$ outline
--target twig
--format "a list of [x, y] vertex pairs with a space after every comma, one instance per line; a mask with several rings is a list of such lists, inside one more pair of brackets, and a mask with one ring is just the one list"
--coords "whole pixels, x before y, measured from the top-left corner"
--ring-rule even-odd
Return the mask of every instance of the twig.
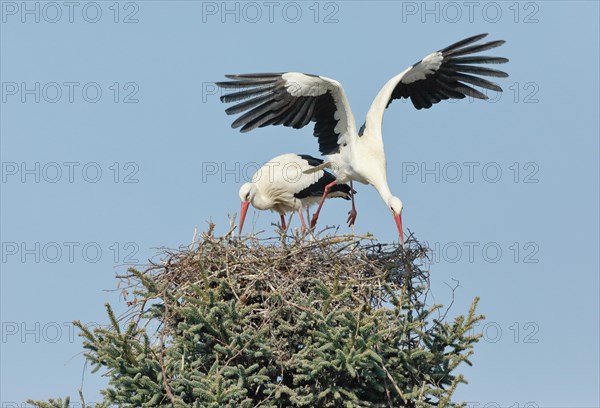
[[403, 404], [405, 405], [407, 402], [402, 392], [390, 373], [389, 373], [389, 372], [382, 361], [381, 366], [386, 373], [386, 374], [388, 378], [391, 382], [402, 401]]

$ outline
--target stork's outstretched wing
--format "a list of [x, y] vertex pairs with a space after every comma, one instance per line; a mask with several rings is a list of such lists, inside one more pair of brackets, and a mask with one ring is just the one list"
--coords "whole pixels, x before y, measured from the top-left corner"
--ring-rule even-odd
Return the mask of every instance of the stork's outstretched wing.
[[242, 113], [232, 124], [233, 128], [241, 127], [241, 132], [246, 132], [256, 128], [271, 125], [282, 125], [295, 128], [302, 128], [312, 121], [316, 122], [313, 133], [318, 139], [320, 152], [325, 155], [339, 152], [339, 144], [348, 143], [348, 139], [356, 134], [354, 118], [342, 87], [337, 81], [323, 77], [295, 72], [281, 73], [226, 75], [231, 81], [219, 82], [215, 84], [223, 88], [234, 89], [235, 91], [221, 96], [221, 102], [239, 102], [226, 110], [227, 115]]
[[499, 86], [479, 76], [502, 77], [508, 77], [506, 72], [479, 66], [473, 64], [497, 64], [506, 63], [508, 59], [500, 57], [470, 55], [494, 48], [504, 44], [503, 40], [494, 41], [470, 45], [484, 38], [488, 34], [480, 34], [460, 41], [427, 56], [388, 81], [380, 91], [374, 100], [367, 114], [366, 123], [366, 128], [372, 130], [380, 130], [384, 111], [394, 99], [409, 98], [416, 109], [429, 108], [440, 101], [452, 98], [461, 99], [467, 96], [480, 99], [489, 99], [486, 95], [469, 85], [476, 86], [498, 92], [503, 91]]

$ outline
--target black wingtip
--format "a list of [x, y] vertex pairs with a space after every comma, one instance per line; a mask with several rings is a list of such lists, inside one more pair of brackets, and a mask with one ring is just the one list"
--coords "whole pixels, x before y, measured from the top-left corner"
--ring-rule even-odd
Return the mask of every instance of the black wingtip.
[[488, 33], [483, 33], [475, 35], [464, 39], [458, 42], [457, 43], [457, 44], [461, 43], [465, 43], [466, 44], [478, 41], [488, 36], [490, 34]]
[[487, 33], [484, 33], [476, 35], [464, 39], [454, 43], [438, 51], [443, 53], [460, 48], [480, 40], [484, 38], [489, 34]]
[[214, 83], [217, 86], [221, 88], [240, 88], [240, 86], [239, 82], [229, 81], [219, 81]]
[[464, 55], [474, 54], [491, 49], [496, 48], [504, 44], [506, 42], [503, 40], [496, 40], [483, 43], [479, 43], [467, 46], [462, 45], [462, 46], [449, 49], [443, 52], [444, 57], [450, 57], [455, 58]]
[[244, 124], [243, 127], [241, 122], [236, 124], [235, 122], [233, 123], [237, 125], [235, 126], [237, 127], [242, 126], [239, 132], [244, 133], [245, 133], [249, 132], [255, 128], [257, 127], [255, 126], [249, 126], [249, 123]]
[[504, 40], [494, 40], [496, 41], [491, 41], [485, 44], [488, 48], [487, 49], [495, 48], [500, 46], [506, 43], [506, 41]]
[[269, 72], [267, 73], [256, 73], [234, 74], [226, 74], [225, 77], [229, 79], [238, 80], [251, 80], [272, 79], [274, 80], [282, 76], [285, 73], [279, 72]]

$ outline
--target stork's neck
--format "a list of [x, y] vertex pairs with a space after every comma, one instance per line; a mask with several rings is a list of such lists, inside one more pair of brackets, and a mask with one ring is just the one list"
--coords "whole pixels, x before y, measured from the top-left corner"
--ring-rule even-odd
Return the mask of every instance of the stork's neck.
[[386, 108], [390, 101], [391, 95], [398, 83], [402, 78], [412, 67], [408, 67], [404, 71], [390, 79], [381, 89], [373, 101], [366, 116], [366, 127], [367, 129], [371, 128], [375, 135], [381, 136], [382, 121]]
[[262, 193], [260, 189], [256, 188], [256, 192], [252, 198], [251, 201], [252, 205], [256, 208], [260, 210], [266, 210], [271, 208], [274, 202], [263, 194]]
[[388, 206], [389, 208], [389, 202], [393, 195], [391, 192], [386, 178], [382, 179], [371, 183], [378, 192], [380, 195], [382, 199]]

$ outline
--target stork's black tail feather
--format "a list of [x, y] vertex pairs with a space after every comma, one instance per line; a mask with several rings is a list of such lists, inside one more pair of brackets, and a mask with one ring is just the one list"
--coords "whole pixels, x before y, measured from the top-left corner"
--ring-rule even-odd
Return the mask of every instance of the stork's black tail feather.
[[[350, 200], [351, 196], [350, 198], [351, 190], [356, 195], [356, 191], [351, 189], [349, 185], [347, 184], [336, 184], [331, 188], [330, 192], [330, 196], [333, 197], [337, 197], [342, 198], [346, 200]], [[338, 195], [333, 193], [340, 193], [343, 195]]]
[[[323, 176], [319, 180], [303, 190], [295, 194], [294, 197], [300, 199], [311, 196], [316, 197], [320, 197], [324, 194], [325, 188], [327, 185], [336, 180], [336, 177], [328, 171], [324, 171]], [[350, 199], [351, 189], [349, 185], [345, 184], [336, 184], [331, 188], [329, 197], [339, 197], [348, 200]], [[353, 194], [357, 191], [352, 190]]]

